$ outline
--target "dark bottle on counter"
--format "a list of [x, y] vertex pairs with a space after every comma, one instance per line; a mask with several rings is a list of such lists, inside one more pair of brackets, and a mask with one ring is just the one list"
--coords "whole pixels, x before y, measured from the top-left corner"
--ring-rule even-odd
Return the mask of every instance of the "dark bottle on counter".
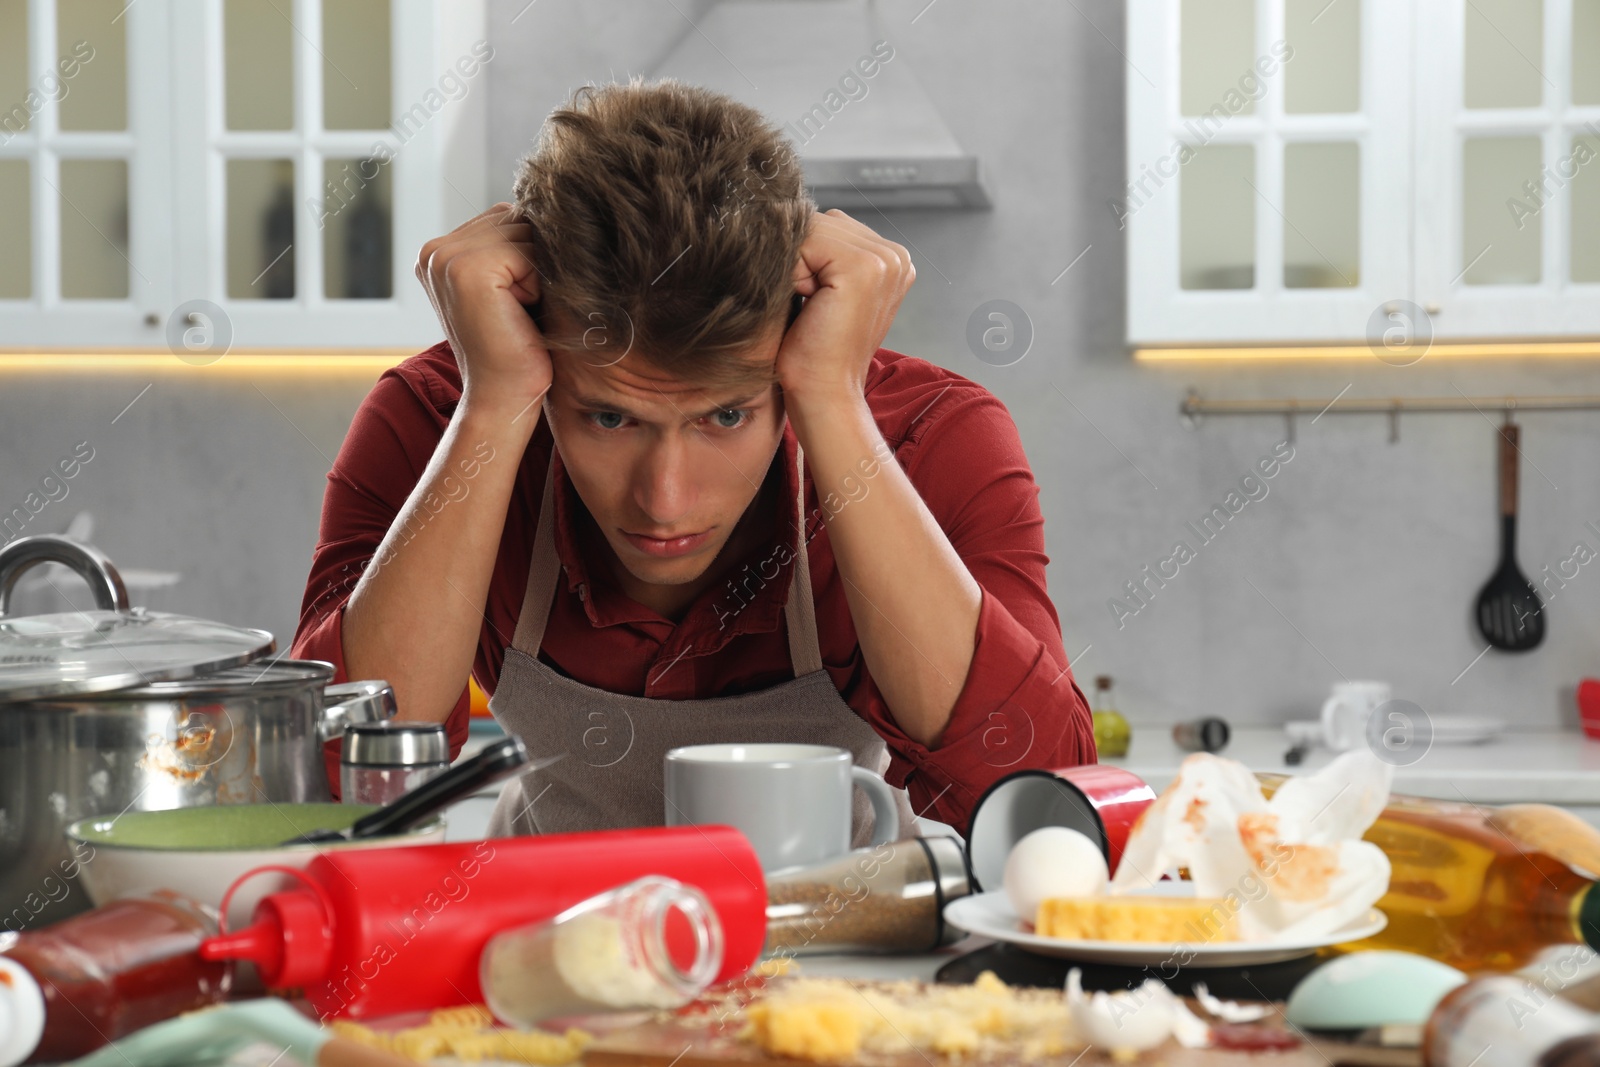
[[1215, 753], [1222, 751], [1229, 742], [1231, 734], [1230, 727], [1225, 720], [1213, 716], [1201, 719], [1175, 724], [1172, 729], [1174, 744], [1183, 751]]
[[856, 850], [820, 864], [775, 873], [767, 877], [767, 934], [763, 954], [791, 956], [815, 952], [923, 952], [948, 944], [964, 935], [943, 920], [944, 904], [971, 893], [972, 881], [960, 843], [951, 836], [907, 839]]
[[230, 974], [228, 962], [203, 960], [198, 953], [200, 942], [218, 933], [215, 913], [184, 896], [159, 890], [147, 896], [115, 901], [33, 932], [0, 933], [0, 1067], [71, 1060], [155, 1022], [222, 1001], [229, 990]]

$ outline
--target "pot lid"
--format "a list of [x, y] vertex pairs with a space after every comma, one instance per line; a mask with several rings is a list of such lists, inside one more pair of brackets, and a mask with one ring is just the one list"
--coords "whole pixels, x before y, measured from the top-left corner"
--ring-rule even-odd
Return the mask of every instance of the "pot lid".
[[[156, 682], [177, 680], [248, 663], [274, 650], [275, 640], [269, 632], [128, 606], [125, 588], [111, 560], [93, 548], [53, 534], [19, 539], [0, 549], [0, 703], [51, 697], [111, 692]], [[11, 591], [22, 571], [46, 561], [67, 564], [88, 582], [97, 604], [96, 610], [27, 616], [8, 615]]]
[[178, 680], [247, 663], [275, 650], [275, 640], [269, 632], [137, 608], [125, 612], [95, 611], [0, 618], [0, 702], [26, 701], [47, 697], [111, 692], [156, 682]]
[[277, 694], [304, 689], [309, 686], [320, 688], [328, 687], [337, 672], [334, 665], [325, 661], [288, 659], [273, 656], [256, 659], [244, 665], [198, 674], [191, 678], [156, 682], [114, 692], [117, 698], [131, 700], [163, 700], [207, 698], [226, 699], [242, 694]]

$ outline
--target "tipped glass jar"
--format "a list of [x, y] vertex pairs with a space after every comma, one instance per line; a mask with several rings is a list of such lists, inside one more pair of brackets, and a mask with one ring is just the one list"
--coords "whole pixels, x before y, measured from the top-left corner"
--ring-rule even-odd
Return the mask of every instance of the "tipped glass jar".
[[547, 920], [502, 932], [490, 940], [481, 956], [480, 979], [489, 1008], [502, 1021], [527, 1029], [547, 1020], [605, 1012], [678, 1008], [707, 989], [721, 968], [724, 946], [722, 926], [707, 897], [697, 888], [666, 877], [649, 875], [588, 899]]

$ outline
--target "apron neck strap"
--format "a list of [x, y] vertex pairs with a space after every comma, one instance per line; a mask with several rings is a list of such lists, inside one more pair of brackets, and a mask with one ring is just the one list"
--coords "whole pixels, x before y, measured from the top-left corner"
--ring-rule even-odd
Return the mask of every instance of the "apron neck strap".
[[[546, 475], [532, 552], [528, 583], [511, 646], [536, 659], [541, 645], [561, 570], [555, 543], [555, 454], [554, 448]], [[795, 676], [799, 677], [822, 669], [806, 540], [804, 473], [803, 451], [797, 442], [796, 555], [784, 611], [792, 665]]]

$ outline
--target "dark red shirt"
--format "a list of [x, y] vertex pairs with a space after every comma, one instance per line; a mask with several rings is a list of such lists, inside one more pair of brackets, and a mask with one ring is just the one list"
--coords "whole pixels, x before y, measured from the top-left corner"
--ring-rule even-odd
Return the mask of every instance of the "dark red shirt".
[[[992, 781], [1017, 769], [1093, 763], [1095, 752], [1089, 709], [1068, 668], [1058, 618], [1046, 590], [1046, 557], [1038, 491], [1013, 421], [1000, 401], [980, 385], [920, 359], [879, 348], [867, 373], [866, 398], [881, 434], [982, 590], [974, 659], [938, 747], [929, 749], [901, 731], [864, 661], [830, 543], [825, 514], [851, 505], [846, 491], [818, 500], [807, 465], [806, 530], [820, 644], [825, 667], [847, 703], [885, 738], [891, 754], [889, 783], [908, 788], [914, 811], [965, 830], [973, 805]], [[539, 658], [583, 684], [620, 694], [667, 699], [709, 698], [766, 688], [793, 677], [783, 618], [793, 560], [776, 546], [755, 549], [722, 583], [702, 593], [677, 624], [622, 594], [592, 539], [576, 533], [587, 514], [556, 458], [556, 545], [564, 569]], [[384, 373], [358, 410], [328, 479], [320, 531], [291, 654], [334, 663], [343, 682], [342, 617], [347, 598], [424, 471], [461, 397], [461, 377], [449, 343], [443, 342]], [[472, 674], [492, 695], [520, 611], [552, 439], [543, 420], [520, 459], [496, 455], [489, 462], [520, 462], [494, 569]], [[769, 476], [785, 485], [777, 530], [794, 530], [794, 432], [788, 427]], [[454, 753], [468, 736], [468, 692], [464, 691], [446, 721]], [[870, 477], [848, 492], [871, 492]]]

